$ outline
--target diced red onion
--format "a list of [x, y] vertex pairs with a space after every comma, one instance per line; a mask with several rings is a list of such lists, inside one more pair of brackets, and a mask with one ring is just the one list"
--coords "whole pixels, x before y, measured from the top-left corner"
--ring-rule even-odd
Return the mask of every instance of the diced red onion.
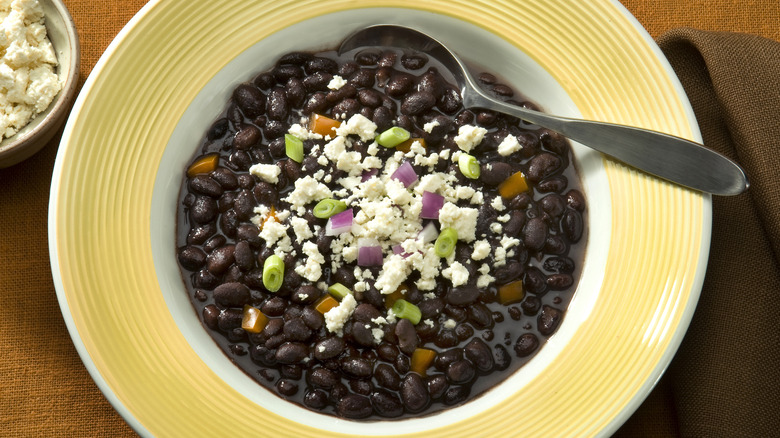
[[391, 179], [396, 179], [403, 183], [405, 187], [409, 187], [417, 181], [418, 177], [411, 164], [407, 160], [391, 175]]
[[413, 254], [406, 252], [401, 244], [397, 244], [392, 246], [392, 251], [393, 249], [394, 254], [401, 255], [404, 259]]
[[422, 229], [418, 235], [417, 239], [424, 243], [428, 243], [436, 240], [439, 234], [439, 233], [435, 225], [431, 222]]
[[373, 169], [367, 170], [362, 173], [361, 182], [365, 182], [373, 176], [377, 175], [379, 173], [379, 169], [375, 168], [371, 168]]
[[341, 234], [345, 232], [351, 231], [353, 220], [353, 209], [350, 208], [329, 218], [329, 219], [326, 225], [326, 236], [333, 236]]
[[439, 213], [444, 204], [445, 200], [444, 196], [428, 191], [424, 191], [422, 195], [422, 206], [420, 216], [420, 218], [427, 219], [439, 219]]
[[360, 238], [358, 241], [358, 249], [357, 264], [360, 266], [381, 266], [383, 263], [383, 255], [381, 246], [376, 239], [368, 238]]

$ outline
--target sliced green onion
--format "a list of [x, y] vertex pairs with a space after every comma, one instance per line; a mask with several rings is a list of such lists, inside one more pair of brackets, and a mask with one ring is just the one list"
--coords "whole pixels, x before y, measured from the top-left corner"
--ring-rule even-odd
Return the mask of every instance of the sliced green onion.
[[455, 249], [458, 239], [458, 235], [456, 230], [452, 228], [446, 228], [441, 231], [434, 244], [434, 252], [440, 257], [448, 257]]
[[283, 282], [285, 266], [283, 260], [276, 254], [270, 256], [265, 260], [263, 268], [262, 277], [263, 284], [268, 291], [273, 292], [277, 292], [281, 287]]
[[400, 127], [392, 127], [383, 132], [377, 137], [376, 142], [380, 145], [388, 148], [392, 148], [409, 139], [410, 137], [410, 132]]
[[415, 305], [403, 299], [399, 299], [395, 301], [392, 307], [392, 311], [397, 317], [407, 319], [415, 325], [419, 323], [421, 319], [421, 312], [419, 308]]
[[328, 198], [324, 199], [317, 203], [313, 209], [313, 215], [318, 218], [326, 219], [331, 217], [346, 210], [347, 206], [345, 202]]
[[299, 163], [301, 163], [303, 159], [304, 152], [303, 143], [300, 139], [290, 134], [285, 134], [284, 138], [285, 140], [285, 145], [286, 155], [291, 159]]
[[463, 175], [470, 179], [475, 179], [479, 178], [481, 172], [480, 165], [476, 158], [474, 156], [464, 153], [459, 156], [458, 160], [458, 164], [459, 168]]
[[336, 283], [332, 285], [328, 288], [328, 293], [340, 302], [346, 296], [351, 294], [351, 291], [347, 287], [340, 283]]

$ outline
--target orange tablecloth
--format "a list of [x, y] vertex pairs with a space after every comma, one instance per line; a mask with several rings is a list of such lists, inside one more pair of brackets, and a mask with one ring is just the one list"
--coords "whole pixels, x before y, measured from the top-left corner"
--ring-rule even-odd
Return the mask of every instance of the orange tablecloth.
[[[45, 149], [25, 162], [0, 171], [0, 252], [4, 261], [0, 265], [0, 403], [0, 436], [18, 437], [31, 436], [135, 436], [133, 432], [105, 399], [87, 373], [75, 350], [66, 330], [56, 299], [49, 267], [46, 227], [49, 186], [59, 138], [55, 138]], [[780, 41], [780, 3], [776, 0], [621, 0], [655, 38], [671, 29], [684, 26], [701, 29], [752, 33]], [[145, 2], [141, 0], [105, 1], [83, 0], [66, 0], [78, 28], [82, 46], [81, 84], [112, 39]], [[679, 436], [678, 417], [668, 382], [663, 378], [646, 401], [619, 432], [619, 436]], [[14, 244], [24, 238], [26, 245]], [[778, 391], [777, 387], [766, 390]]]

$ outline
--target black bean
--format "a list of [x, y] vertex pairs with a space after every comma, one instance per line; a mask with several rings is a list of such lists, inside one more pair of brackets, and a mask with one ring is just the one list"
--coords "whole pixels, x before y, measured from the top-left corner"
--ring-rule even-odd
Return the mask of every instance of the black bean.
[[502, 371], [508, 368], [511, 363], [511, 357], [509, 353], [505, 347], [500, 344], [496, 344], [493, 348], [493, 359], [496, 371]]
[[410, 357], [403, 354], [399, 354], [395, 359], [394, 364], [395, 369], [401, 374], [409, 373], [410, 368]]
[[302, 305], [306, 305], [311, 304], [318, 300], [322, 293], [318, 288], [312, 285], [302, 285], [295, 290], [289, 299], [293, 302]]
[[522, 264], [516, 261], [512, 260], [507, 263], [506, 264], [495, 269], [495, 279], [498, 284], [505, 284], [515, 280], [520, 277], [523, 273], [525, 268]]
[[419, 339], [413, 324], [408, 320], [403, 318], [396, 324], [395, 333], [398, 339], [398, 344], [401, 351], [410, 356], [412, 354], [419, 344]]
[[428, 61], [428, 57], [424, 54], [420, 53], [416, 53], [412, 54], [406, 54], [402, 55], [401, 60], [401, 65], [405, 68], [411, 70], [417, 70], [422, 68], [426, 65]]
[[206, 254], [199, 248], [192, 246], [186, 246], [179, 251], [178, 256], [179, 263], [186, 269], [193, 271], [200, 269], [206, 263]]
[[295, 395], [298, 391], [298, 385], [294, 381], [286, 379], [281, 379], [277, 382], [276, 387], [277, 391], [282, 395], [291, 396]]
[[585, 205], [585, 199], [582, 193], [579, 190], [573, 189], [566, 193], [566, 197], [567, 203], [570, 207], [580, 212], [584, 211]]
[[348, 329], [353, 341], [361, 347], [372, 347], [374, 344], [374, 339], [371, 325], [364, 322], [358, 322], [356, 321], [345, 326], [345, 329]]
[[238, 181], [234, 173], [230, 170], [223, 167], [219, 167], [210, 173], [211, 178], [216, 181], [221, 185], [223, 189], [228, 190], [235, 190], [238, 186]]
[[212, 329], [217, 329], [218, 325], [218, 317], [220, 312], [218, 308], [213, 304], [209, 304], [204, 307], [202, 313], [204, 324], [208, 327]]
[[218, 316], [218, 328], [223, 331], [227, 332], [233, 330], [231, 329], [240, 328], [243, 315], [242, 309], [230, 308], [232, 309], [225, 309], [220, 312]]
[[291, 78], [303, 78], [304, 74], [303, 69], [299, 66], [291, 64], [287, 64], [285, 65], [277, 65], [272, 71], [273, 76], [278, 83], [283, 84], [287, 82]]
[[444, 329], [439, 332], [434, 341], [435, 345], [440, 348], [448, 348], [456, 346], [460, 341], [457, 336], [454, 330], [450, 329]]
[[198, 195], [195, 199], [189, 211], [192, 222], [199, 224], [205, 224], [215, 219], [218, 213], [218, 209], [216, 201], [212, 198], [208, 196], [204, 196]]
[[561, 159], [557, 156], [550, 153], [540, 153], [531, 159], [528, 165], [526, 176], [531, 182], [536, 183], [554, 174], [560, 170], [562, 163]]
[[445, 299], [447, 303], [456, 306], [467, 306], [475, 302], [479, 296], [480, 290], [474, 286], [468, 285], [459, 286], [451, 288], [446, 294]]
[[221, 247], [225, 245], [227, 241], [226, 237], [222, 235], [215, 235], [210, 238], [203, 244], [203, 248], [207, 253], [211, 253], [216, 249]]
[[488, 328], [492, 327], [494, 323], [492, 313], [484, 304], [480, 303], [474, 303], [468, 307], [468, 317], [470, 322], [479, 328]]
[[219, 218], [219, 223], [220, 227], [225, 235], [229, 237], [234, 237], [237, 231], [237, 228], [240, 222], [240, 221], [235, 210], [226, 210]]
[[380, 106], [376, 108], [375, 107], [372, 120], [377, 126], [379, 131], [382, 131], [391, 127], [393, 122], [393, 115], [390, 109], [383, 106]]
[[355, 61], [359, 64], [368, 66], [372, 65], [376, 65], [380, 58], [381, 54], [379, 50], [371, 48], [373, 49], [366, 49], [361, 51], [355, 55]]
[[496, 83], [497, 82], [497, 78], [493, 74], [485, 72], [483, 72], [478, 75], [478, 79], [480, 83], [487, 85], [492, 85]]
[[543, 211], [547, 212], [551, 216], [557, 218], [565, 211], [566, 207], [566, 201], [562, 196], [555, 193], [551, 193], [543, 197], [539, 202], [541, 206]]
[[198, 175], [188, 180], [188, 188], [194, 193], [200, 194], [216, 198], [220, 197], [224, 190], [220, 184], [215, 180], [206, 175]]
[[410, 373], [405, 376], [402, 382], [400, 391], [402, 400], [408, 411], [413, 412], [419, 412], [429, 405], [429, 396], [426, 384], [421, 376], [415, 373]]
[[403, 404], [397, 395], [384, 389], [379, 388], [370, 394], [370, 399], [374, 409], [378, 415], [390, 418], [397, 417], [403, 414], [404, 410]]
[[428, 110], [434, 106], [436, 102], [436, 98], [432, 93], [424, 91], [418, 91], [407, 94], [403, 99], [400, 108], [401, 113], [407, 115], [416, 115]]
[[358, 100], [362, 105], [372, 108], [376, 108], [381, 106], [382, 102], [382, 98], [380, 93], [373, 89], [360, 89], [357, 94]]
[[526, 271], [524, 279], [524, 283], [525, 288], [528, 292], [540, 295], [547, 291], [546, 277], [538, 268], [534, 267], [528, 267]]
[[245, 171], [249, 169], [253, 163], [250, 155], [246, 151], [240, 150], [235, 150], [228, 158], [227, 165], [231, 167], [236, 170], [240, 170]]
[[279, 60], [277, 61], [277, 65], [284, 65], [286, 64], [302, 66], [309, 60], [314, 56], [309, 53], [305, 52], [296, 51], [294, 52], [290, 52], [281, 56]]
[[285, 309], [287, 305], [285, 300], [280, 297], [271, 297], [262, 305], [261, 310], [264, 314], [270, 317], [277, 317], [283, 315]]
[[539, 192], [544, 193], [551, 193], [549, 192], [560, 193], [567, 187], [568, 183], [568, 179], [563, 175], [557, 175], [545, 179], [539, 182], [536, 187]]
[[250, 84], [241, 84], [233, 91], [233, 99], [247, 118], [254, 118], [264, 113], [266, 96], [256, 87]]
[[546, 271], [551, 272], [556, 272], [569, 273], [573, 272], [575, 267], [574, 262], [571, 258], [563, 256], [554, 256], [546, 259], [543, 263], [543, 267]]
[[195, 227], [190, 230], [187, 236], [187, 243], [191, 245], [198, 245], [203, 243], [217, 232], [217, 226], [213, 223], [206, 223], [208, 224], [200, 225]]
[[292, 319], [285, 322], [283, 327], [283, 331], [285, 338], [291, 341], [303, 342], [309, 339], [313, 332], [306, 326], [305, 322], [301, 319]]
[[349, 119], [353, 115], [359, 112], [361, 107], [359, 102], [355, 99], [351, 98], [347, 98], [342, 100], [333, 106], [332, 110], [333, 114], [335, 114], [345, 119]]
[[441, 371], [445, 371], [449, 366], [450, 364], [463, 358], [463, 350], [459, 348], [454, 348], [447, 350], [443, 351], [436, 355], [434, 362], [435, 367]]
[[366, 303], [360, 303], [355, 309], [353, 313], [353, 318], [357, 321], [364, 323], [367, 323], [376, 318], [383, 316], [376, 307], [370, 304]]
[[217, 286], [214, 290], [213, 295], [216, 304], [223, 307], [242, 307], [250, 302], [251, 298], [251, 294], [248, 288], [244, 285], [240, 283], [227, 283]]
[[444, 81], [438, 73], [436, 73], [435, 69], [430, 69], [420, 77], [416, 87], [417, 91], [432, 94], [434, 101], [441, 97], [444, 90]]
[[229, 127], [229, 121], [225, 118], [221, 118], [212, 124], [207, 133], [207, 139], [211, 141], [216, 140], [223, 137], [226, 133]]
[[292, 364], [301, 362], [308, 356], [309, 352], [307, 345], [299, 342], [285, 342], [279, 346], [275, 354], [275, 358], [279, 363], [288, 364]]
[[303, 403], [308, 407], [312, 409], [318, 410], [322, 409], [327, 406], [328, 396], [326, 392], [321, 389], [310, 389], [304, 396]]
[[192, 279], [194, 287], [203, 289], [210, 290], [217, 286], [219, 283], [220, 279], [206, 269], [202, 269], [194, 274], [193, 273]]
[[492, 127], [498, 121], [498, 116], [494, 111], [484, 110], [477, 113], [476, 118], [476, 122], [480, 125], [486, 127]]
[[358, 419], [368, 417], [374, 412], [369, 398], [358, 394], [348, 394], [339, 400], [336, 406], [336, 411], [339, 416], [347, 418]]
[[332, 336], [321, 340], [314, 346], [314, 357], [319, 360], [323, 361], [337, 357], [344, 351], [345, 343], [341, 337]]
[[438, 101], [437, 106], [440, 110], [446, 114], [453, 114], [462, 108], [462, 99], [459, 91], [451, 87], [447, 87], [442, 94]]
[[485, 372], [489, 371], [493, 368], [494, 364], [493, 356], [490, 348], [482, 341], [478, 338], [473, 338], [464, 348], [464, 354], [476, 367], [480, 371]]
[[374, 370], [374, 377], [379, 385], [381, 386], [395, 391], [399, 389], [401, 384], [401, 379], [397, 372], [390, 365], [383, 363], [378, 363]]
[[445, 375], [437, 374], [438, 375], [430, 376], [427, 380], [427, 386], [430, 397], [435, 400], [443, 396], [444, 392], [449, 388], [449, 384]]
[[376, 349], [377, 353], [382, 360], [393, 363], [399, 354], [397, 347], [387, 342], [382, 342]]
[[468, 386], [454, 385], [449, 388], [445, 393], [442, 398], [444, 404], [450, 406], [455, 405], [461, 403], [467, 399], [470, 391]]
[[240, 241], [236, 243], [234, 250], [234, 257], [236, 265], [244, 271], [248, 271], [255, 267], [255, 261], [256, 259], [249, 243], [245, 241]]
[[256, 126], [247, 124], [242, 126], [234, 136], [233, 141], [233, 146], [237, 149], [246, 150], [255, 146], [262, 140], [262, 132]]
[[408, 73], [398, 72], [391, 76], [386, 85], [385, 89], [385, 93], [390, 96], [395, 98], [399, 98], [410, 91], [411, 91], [414, 86], [414, 77]]
[[514, 91], [508, 86], [503, 84], [496, 84], [491, 87], [491, 89], [496, 95], [504, 97], [511, 97], [514, 95]]
[[318, 72], [324, 72], [332, 74], [337, 74], [339, 66], [334, 60], [322, 57], [313, 57], [307, 61], [305, 65], [305, 70], [307, 74], [312, 74]]
[[515, 353], [519, 357], [526, 357], [534, 353], [539, 346], [539, 340], [534, 334], [530, 333], [525, 333], [519, 337], [514, 346]]
[[357, 378], [370, 378], [373, 372], [372, 366], [370, 361], [361, 357], [348, 357], [340, 360], [340, 368], [348, 375]]
[[351, 84], [347, 84], [338, 89], [329, 91], [326, 95], [326, 99], [329, 103], [333, 104], [348, 98], [353, 98], [357, 96], [357, 88]]
[[538, 319], [537, 323], [539, 332], [544, 336], [548, 336], [555, 332], [563, 316], [563, 312], [560, 310], [547, 305], [544, 305]]
[[564, 290], [570, 287], [573, 283], [573, 278], [570, 274], [564, 273], [556, 273], [548, 276], [546, 280], [548, 287], [552, 290]]
[[561, 227], [568, 240], [574, 243], [578, 242], [582, 236], [584, 226], [582, 216], [577, 210], [567, 209], [561, 221]]
[[216, 249], [207, 256], [207, 267], [210, 272], [216, 275], [224, 274], [233, 263], [235, 261], [234, 254], [235, 247], [232, 245], [227, 245]]
[[375, 82], [375, 74], [373, 70], [369, 69], [361, 69], [356, 72], [350, 77], [348, 82], [354, 86], [364, 88], [369, 88], [374, 86]]
[[266, 112], [270, 120], [281, 121], [285, 120], [289, 112], [289, 106], [284, 89], [280, 87], [275, 87], [269, 94], [266, 105]]
[[462, 384], [470, 382], [476, 376], [476, 367], [469, 360], [461, 359], [450, 364], [446, 371], [446, 375], [449, 382], [456, 384]]
[[435, 297], [422, 300], [418, 305], [423, 319], [431, 319], [436, 317], [443, 311], [444, 307], [444, 302], [441, 298]]
[[326, 98], [326, 93], [322, 91], [318, 91], [310, 96], [304, 105], [303, 110], [304, 114], [309, 115], [315, 113], [321, 113], [325, 111], [329, 104]]
[[338, 373], [334, 371], [323, 367], [319, 367], [312, 370], [309, 374], [308, 379], [311, 384], [320, 387], [328, 389], [331, 388], [339, 382], [339, 377]]
[[489, 186], [497, 186], [503, 182], [514, 173], [512, 166], [508, 163], [499, 161], [492, 161], [482, 165], [482, 167], [479, 178], [480, 181]]
[[474, 334], [474, 330], [471, 325], [467, 324], [458, 324], [454, 329], [456, 337], [461, 342], [471, 338]]
[[253, 189], [253, 193], [257, 202], [264, 205], [268, 206], [275, 205], [278, 200], [278, 192], [272, 184], [265, 182], [258, 182]]
[[543, 248], [546, 241], [548, 230], [548, 226], [542, 218], [536, 217], [528, 220], [523, 230], [522, 234], [523, 242], [528, 249], [535, 251], [540, 250]]

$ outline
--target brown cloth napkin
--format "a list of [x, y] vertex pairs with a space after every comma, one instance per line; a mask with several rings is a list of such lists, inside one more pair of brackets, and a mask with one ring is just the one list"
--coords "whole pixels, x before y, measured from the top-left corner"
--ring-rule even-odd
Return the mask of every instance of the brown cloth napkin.
[[[676, 427], [682, 437], [780, 437], [780, 241], [780, 43], [752, 35], [721, 32], [706, 32], [683, 28], [670, 31], [659, 38], [659, 44], [678, 75], [689, 97], [701, 129], [705, 145], [738, 161], [746, 171], [751, 183], [750, 191], [737, 197], [714, 197], [712, 243], [706, 277], [698, 306], [689, 329], [665, 376], [645, 403], [621, 429], [616, 436], [663, 436]], [[677, 420], [675, 425], [666, 415], [671, 409]]]

